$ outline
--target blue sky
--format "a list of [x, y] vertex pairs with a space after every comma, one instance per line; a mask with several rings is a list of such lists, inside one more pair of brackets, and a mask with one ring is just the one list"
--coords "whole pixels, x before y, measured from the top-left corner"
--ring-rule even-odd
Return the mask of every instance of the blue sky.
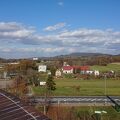
[[120, 0], [0, 0], [0, 57], [8, 58], [12, 58], [31, 57], [35, 56], [39, 57], [44, 56], [53, 56], [62, 54], [66, 54], [74, 52], [97, 52], [115, 54], [119, 54], [120, 52], [120, 11]]

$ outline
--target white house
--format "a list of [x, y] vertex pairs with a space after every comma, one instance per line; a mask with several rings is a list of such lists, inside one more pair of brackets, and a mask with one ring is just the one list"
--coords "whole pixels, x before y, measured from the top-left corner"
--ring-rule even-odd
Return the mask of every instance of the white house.
[[94, 73], [95, 76], [99, 76], [100, 74], [101, 73], [97, 70], [95, 70]]
[[91, 75], [91, 74], [95, 73], [91, 70], [87, 70], [86, 73], [87, 74]]
[[56, 78], [57, 77], [61, 77], [62, 74], [60, 70], [57, 70], [55, 73]]
[[47, 66], [45, 65], [39, 65], [38, 68], [38, 72], [46, 72], [47, 70]]
[[38, 59], [39, 58], [35, 57], [34, 56], [33, 61], [37, 61]]

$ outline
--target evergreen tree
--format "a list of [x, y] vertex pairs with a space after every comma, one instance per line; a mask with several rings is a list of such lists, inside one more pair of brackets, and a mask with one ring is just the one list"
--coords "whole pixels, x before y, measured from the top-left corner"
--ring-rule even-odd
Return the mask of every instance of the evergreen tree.
[[56, 86], [54, 85], [56, 85], [53, 79], [53, 76], [51, 75], [49, 75], [46, 83], [47, 90], [50, 91], [52, 90], [53, 92], [56, 88]]

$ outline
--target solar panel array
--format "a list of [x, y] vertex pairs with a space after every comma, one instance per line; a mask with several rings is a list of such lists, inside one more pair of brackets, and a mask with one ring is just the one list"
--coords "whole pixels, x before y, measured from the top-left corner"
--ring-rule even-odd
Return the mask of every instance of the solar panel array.
[[38, 112], [31, 107], [27, 105], [26, 106], [23, 102], [22, 103], [20, 99], [12, 95], [1, 90], [0, 91], [0, 120], [50, 120], [49, 118], [41, 113]]

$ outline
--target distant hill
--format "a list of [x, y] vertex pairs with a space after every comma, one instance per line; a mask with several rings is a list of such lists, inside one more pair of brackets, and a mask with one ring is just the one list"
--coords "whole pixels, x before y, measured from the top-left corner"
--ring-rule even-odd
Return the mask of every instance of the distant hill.
[[[76, 52], [74, 53], [67, 54], [65, 55], [61, 55], [50, 57], [38, 57], [38, 59], [47, 60], [52, 60], [62, 58], [71, 58], [84, 57], [101, 57], [102, 56], [104, 57], [107, 56], [105, 57], [109, 56], [107, 57], [112, 56], [120, 56], [120, 54], [116, 55], [109, 54], [99, 53], [92, 53], [80, 52]], [[0, 58], [0, 62], [13, 62], [24, 59], [28, 59], [32, 60], [33, 58], [34, 57], [30, 58], [23, 58], [19, 59], [15, 58], [17, 59], [13, 58], [15, 59], [10, 59]]]
[[110, 54], [97, 53], [81, 53], [77, 52], [79, 53], [72, 53], [68, 55], [71, 56], [89, 56], [87, 57], [92, 56], [110, 56]]
[[0, 62], [2, 62], [7, 61], [3, 58], [0, 58]]
[[53, 57], [54, 58], [59, 58], [72, 57], [93, 57], [106, 56], [113, 56], [111, 54], [107, 54], [99, 53], [83, 53], [75, 52], [77, 53], [73, 53], [66, 55], [61, 55]]

